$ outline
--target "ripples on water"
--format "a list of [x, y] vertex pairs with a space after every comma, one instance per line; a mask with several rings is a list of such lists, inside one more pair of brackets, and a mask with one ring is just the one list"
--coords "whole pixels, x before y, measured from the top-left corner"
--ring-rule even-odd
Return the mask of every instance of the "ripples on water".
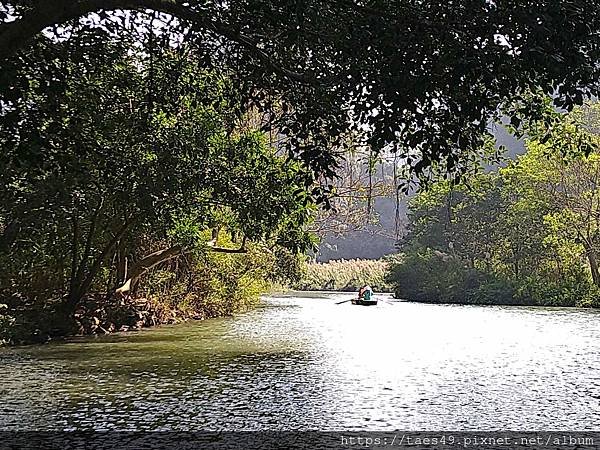
[[261, 308], [236, 317], [95, 338], [74, 339], [67, 343], [0, 350], [0, 429], [166, 430], [213, 430], [466, 429], [600, 429], [600, 332], [598, 311], [562, 309], [428, 305], [409, 303], [384, 303], [372, 308], [334, 303], [350, 297], [346, 294], [298, 295], [268, 298]]

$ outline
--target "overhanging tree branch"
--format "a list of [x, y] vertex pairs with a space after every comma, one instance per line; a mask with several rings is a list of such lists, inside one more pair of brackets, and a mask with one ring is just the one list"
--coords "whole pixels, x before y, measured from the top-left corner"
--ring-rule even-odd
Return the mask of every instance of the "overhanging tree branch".
[[[125, 295], [133, 289], [139, 280], [141, 276], [157, 265], [189, 253], [194, 249], [177, 244], [168, 248], [159, 250], [144, 257], [135, 263], [131, 268], [126, 280], [115, 292], [118, 295]], [[213, 252], [236, 254], [246, 253], [246, 239], [245, 237], [240, 247], [234, 249], [219, 247], [213, 244], [209, 244], [208, 249]]]
[[143, 11], [150, 10], [169, 14], [182, 20], [188, 21], [196, 26], [213, 32], [227, 39], [240, 45], [252, 54], [273, 71], [292, 80], [300, 82], [310, 82], [314, 81], [304, 74], [295, 72], [282, 66], [263, 50], [259, 48], [256, 40], [237, 31], [233, 27], [207, 17], [205, 13], [184, 5], [177, 1], [171, 0], [82, 0], [78, 1], [68, 0], [42, 0], [37, 2], [17, 21], [0, 24], [0, 60], [9, 57], [25, 45], [36, 35], [51, 26], [82, 17], [93, 12], [119, 10]]

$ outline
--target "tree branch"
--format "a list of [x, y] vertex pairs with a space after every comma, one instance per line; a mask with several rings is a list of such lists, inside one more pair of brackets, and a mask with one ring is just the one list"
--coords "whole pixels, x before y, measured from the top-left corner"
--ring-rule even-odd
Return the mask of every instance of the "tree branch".
[[0, 24], [0, 60], [11, 56], [35, 36], [48, 27], [82, 17], [93, 12], [101, 11], [122, 10], [141, 11], [150, 10], [169, 14], [182, 20], [188, 21], [199, 27], [209, 30], [229, 40], [239, 44], [254, 55], [272, 70], [292, 80], [302, 82], [314, 82], [305, 75], [286, 69], [273, 60], [266, 52], [259, 48], [256, 41], [225, 24], [208, 18], [204, 13], [197, 11], [174, 0], [84, 0], [80, 1], [66, 0], [40, 0], [19, 20]]
[[115, 290], [116, 294], [120, 295], [124, 295], [133, 289], [142, 275], [152, 268], [161, 263], [183, 254], [184, 250], [181, 245], [177, 245], [154, 252], [144, 257], [133, 265], [124, 284]]
[[[124, 296], [134, 288], [141, 276], [154, 267], [164, 262], [191, 252], [192, 248], [186, 248], [178, 244], [168, 248], [156, 251], [144, 257], [133, 265], [128, 275], [126, 281], [114, 292], [118, 295]], [[222, 248], [209, 244], [209, 250], [213, 252], [235, 254], [246, 253], [247, 251], [245, 247], [246, 241], [245, 237], [239, 249]]]

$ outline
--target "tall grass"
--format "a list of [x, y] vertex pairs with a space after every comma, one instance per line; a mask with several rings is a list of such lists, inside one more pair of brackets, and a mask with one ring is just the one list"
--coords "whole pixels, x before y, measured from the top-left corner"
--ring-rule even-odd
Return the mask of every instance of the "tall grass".
[[388, 266], [387, 261], [383, 260], [352, 259], [354, 260], [336, 260], [325, 263], [309, 263], [306, 268], [305, 274], [303, 278], [296, 287], [302, 290], [330, 290], [355, 291], [365, 284], [369, 284], [375, 291], [384, 292], [391, 292], [391, 286], [385, 282], [385, 278]]

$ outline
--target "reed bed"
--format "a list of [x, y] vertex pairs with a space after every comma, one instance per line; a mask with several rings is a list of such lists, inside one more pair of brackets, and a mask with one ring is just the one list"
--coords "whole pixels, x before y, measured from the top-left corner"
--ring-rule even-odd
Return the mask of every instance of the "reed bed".
[[298, 284], [297, 288], [303, 290], [324, 290], [355, 291], [365, 284], [369, 284], [375, 291], [384, 292], [391, 292], [391, 287], [385, 280], [388, 268], [388, 262], [384, 260], [377, 260], [359, 259], [345, 260], [333, 260], [326, 263], [309, 263], [306, 268], [305, 274], [303, 278]]

